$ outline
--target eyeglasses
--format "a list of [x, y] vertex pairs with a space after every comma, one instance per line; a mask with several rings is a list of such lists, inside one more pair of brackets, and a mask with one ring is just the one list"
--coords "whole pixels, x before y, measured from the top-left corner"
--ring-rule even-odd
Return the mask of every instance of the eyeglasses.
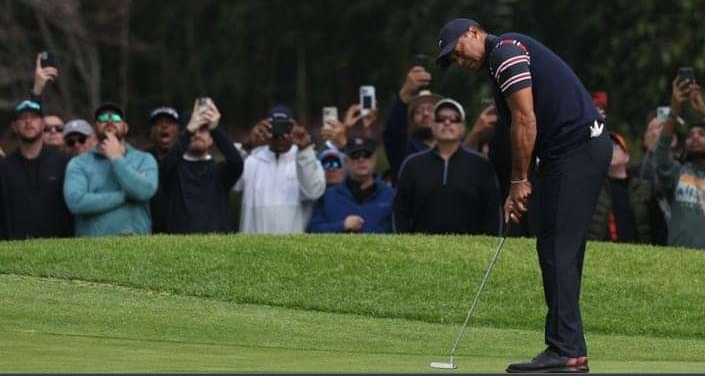
[[326, 170], [333, 170], [342, 168], [342, 162], [337, 158], [325, 158], [321, 161], [322, 167]]
[[460, 119], [457, 117], [438, 116], [433, 120], [437, 123], [446, 123], [444, 122], [449, 121], [452, 123], [460, 123]]
[[349, 158], [353, 160], [363, 159], [367, 159], [371, 158], [372, 154], [371, 152], [365, 150], [361, 150], [361, 151], [354, 152], [349, 155]]
[[67, 138], [65, 139], [65, 143], [68, 147], [72, 147], [77, 144], [77, 143], [82, 145], [86, 142], [87, 138], [88, 137], [84, 135], [80, 135], [76, 137]]
[[122, 122], [123, 120], [121, 116], [119, 114], [115, 113], [101, 113], [101, 114], [97, 116], [97, 121], [102, 123], [111, 122], [115, 123]]
[[58, 133], [64, 132], [63, 131], [63, 125], [45, 125], [43, 130], [45, 133], [49, 133], [53, 131], [52, 130]]

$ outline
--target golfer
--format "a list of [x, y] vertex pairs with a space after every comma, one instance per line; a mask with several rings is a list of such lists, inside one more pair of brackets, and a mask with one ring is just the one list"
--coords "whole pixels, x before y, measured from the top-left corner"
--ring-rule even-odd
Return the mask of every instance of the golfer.
[[[586, 227], [593, 213], [601, 184], [605, 178], [613, 147], [602, 118], [597, 111], [586, 89], [571, 68], [546, 46], [528, 36], [516, 33], [508, 33], [497, 36], [488, 33], [473, 19], [455, 19], [444, 26], [439, 35], [437, 64], [444, 69], [451, 65], [487, 73], [492, 84], [500, 124], [510, 127], [512, 168], [510, 190], [504, 205], [505, 221], [518, 222], [528, 209], [529, 195], [536, 193], [536, 207], [532, 208], [538, 219], [537, 247], [547, 308], [545, 327], [545, 342], [548, 347], [530, 361], [510, 364], [506, 372], [589, 372], [588, 361], [579, 304], [581, 280], [586, 242]], [[538, 158], [535, 188], [529, 181], [529, 167], [533, 158]]]

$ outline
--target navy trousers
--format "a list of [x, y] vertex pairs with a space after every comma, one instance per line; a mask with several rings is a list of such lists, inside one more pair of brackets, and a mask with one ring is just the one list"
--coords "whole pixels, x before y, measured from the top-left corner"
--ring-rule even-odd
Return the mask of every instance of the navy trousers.
[[537, 171], [537, 185], [535, 191], [538, 196], [538, 221], [537, 248], [543, 283], [547, 311], [545, 327], [545, 340], [548, 347], [562, 355], [570, 357], [587, 356], [587, 349], [584, 337], [579, 302], [583, 264], [586, 242], [586, 229], [594, 210], [601, 185], [604, 181], [611, 158], [613, 144], [606, 130], [599, 136], [590, 139], [581, 145], [562, 154], [541, 159]]

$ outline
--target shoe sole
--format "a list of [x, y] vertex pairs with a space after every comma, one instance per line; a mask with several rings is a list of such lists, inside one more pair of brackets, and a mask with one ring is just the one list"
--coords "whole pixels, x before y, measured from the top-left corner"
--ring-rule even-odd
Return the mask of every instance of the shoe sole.
[[509, 368], [506, 369], [506, 373], [589, 373], [589, 367], [585, 366], [580, 366], [578, 367], [562, 367], [550, 368], [527, 370], [520, 370]]

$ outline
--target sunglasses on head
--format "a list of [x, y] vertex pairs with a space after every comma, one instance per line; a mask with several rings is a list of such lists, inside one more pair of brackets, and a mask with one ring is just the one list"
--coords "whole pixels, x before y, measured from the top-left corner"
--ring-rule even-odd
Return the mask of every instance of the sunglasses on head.
[[80, 135], [78, 136], [65, 139], [65, 144], [70, 147], [72, 147], [77, 144], [77, 143], [82, 145], [86, 142], [87, 138], [88, 137], [84, 135]]
[[337, 158], [325, 158], [321, 161], [322, 167], [326, 170], [331, 170], [338, 169], [342, 168], [342, 162]]
[[99, 115], [98, 114], [97, 120], [98, 122], [105, 123], [110, 121], [111, 122], [115, 123], [120, 122], [123, 120], [121, 116], [119, 114], [115, 113], [103, 113]]
[[64, 132], [63, 131], [63, 125], [45, 125], [43, 130], [45, 133], [49, 133], [53, 130], [58, 133]]

